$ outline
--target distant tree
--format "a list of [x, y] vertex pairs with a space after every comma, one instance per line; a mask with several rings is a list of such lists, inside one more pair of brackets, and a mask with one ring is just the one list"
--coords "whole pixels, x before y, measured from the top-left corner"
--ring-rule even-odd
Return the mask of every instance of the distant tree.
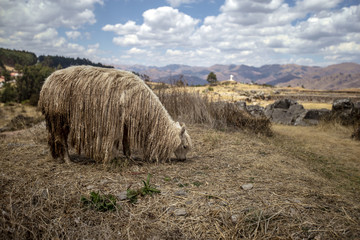
[[9, 102], [15, 102], [17, 99], [17, 94], [16, 89], [14, 85], [15, 84], [9, 83], [5, 83], [3, 86], [2, 91], [0, 93], [0, 101], [4, 103]]
[[144, 81], [149, 82], [150, 81], [150, 77], [149, 76], [145, 74], [141, 74], [140, 76]]
[[48, 55], [48, 56], [41, 55], [38, 57], [38, 61], [42, 64], [49, 67], [56, 68], [57, 68], [60, 64], [62, 68], [66, 68], [70, 66], [79, 65], [89, 65], [93, 66], [109, 68], [113, 68], [113, 66], [110, 66], [104, 65], [100, 63], [94, 63], [87, 59], [83, 58], [82, 59], [78, 57], [76, 59], [74, 58], [59, 56], [52, 56]]
[[37, 58], [35, 54], [31, 52], [23, 51], [13, 50], [2, 48], [0, 48], [0, 61], [5, 65], [15, 66], [15, 64], [25, 65], [27, 66], [35, 64], [37, 60]]
[[18, 101], [21, 102], [25, 100], [30, 100], [30, 105], [37, 105], [38, 100], [40, 91], [44, 81], [55, 69], [39, 64], [36, 65], [24, 67], [22, 71], [23, 75], [22, 77], [16, 79], [17, 93]]
[[215, 73], [214, 72], [210, 72], [207, 77], [207, 81], [210, 83], [216, 83], [217, 81], [217, 77]]
[[183, 87], [188, 85], [184, 75], [182, 74], [181, 73], [178, 77], [178, 79], [174, 81], [175, 85], [179, 87]]
[[2, 75], [4, 76], [5, 80], [5, 82], [7, 82], [11, 80], [11, 75], [9, 71], [5, 68], [4, 70], [3, 68]]
[[141, 74], [137, 72], [133, 71], [131, 72], [136, 75], [142, 79], [143, 80], [147, 82], [151, 81], [150, 80], [150, 77], [149, 76], [145, 74]]

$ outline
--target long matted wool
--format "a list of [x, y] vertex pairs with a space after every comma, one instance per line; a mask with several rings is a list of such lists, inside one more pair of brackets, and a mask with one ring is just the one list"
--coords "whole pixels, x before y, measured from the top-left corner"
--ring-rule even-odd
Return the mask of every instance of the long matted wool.
[[[85, 155], [94, 159], [99, 162], [105, 162], [112, 158], [113, 150], [118, 149], [123, 141], [124, 131], [128, 131], [129, 142], [132, 147], [142, 149], [145, 160], [154, 159], [161, 161], [168, 159], [182, 142], [180, 136], [181, 126], [172, 119], [157, 97], [147, 85], [140, 78], [133, 74], [125, 71], [87, 66], [76, 66], [57, 71], [50, 75], [44, 84], [40, 94], [39, 107], [45, 116], [49, 133], [49, 143], [53, 158], [64, 157], [64, 151], [67, 147], [67, 140], [76, 148], [79, 154], [83, 151]], [[186, 133], [189, 146], [192, 142]]]

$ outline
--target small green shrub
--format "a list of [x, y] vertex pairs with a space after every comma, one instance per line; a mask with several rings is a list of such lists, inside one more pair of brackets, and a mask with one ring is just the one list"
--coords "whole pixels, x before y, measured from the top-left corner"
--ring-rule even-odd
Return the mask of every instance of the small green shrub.
[[151, 176], [149, 173], [146, 181], [142, 181], [144, 185], [142, 188], [136, 190], [128, 189], [127, 192], [127, 199], [132, 203], [136, 203], [139, 195], [140, 196], [151, 195], [160, 193], [161, 191], [150, 185], [150, 180]]
[[194, 184], [193, 185], [197, 187], [198, 187], [204, 183], [198, 182], [200, 181], [196, 181], [192, 183]]
[[134, 205], [137, 201], [137, 198], [139, 194], [140, 193], [136, 190], [134, 190], [128, 189], [127, 192], [127, 198], [131, 204], [132, 202]]
[[116, 199], [116, 197], [110, 194], [107, 195], [101, 194], [98, 192], [91, 192], [90, 194], [90, 198], [89, 198], [82, 196], [80, 201], [84, 204], [82, 205], [101, 212], [113, 211], [117, 208]]

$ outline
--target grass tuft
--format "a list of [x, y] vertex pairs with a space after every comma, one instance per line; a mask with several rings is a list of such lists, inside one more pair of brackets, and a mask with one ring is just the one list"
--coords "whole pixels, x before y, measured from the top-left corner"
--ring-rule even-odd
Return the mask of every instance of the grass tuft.
[[110, 194], [106, 195], [105, 194], [101, 194], [98, 192], [91, 192], [89, 198], [83, 196], [81, 197], [81, 201], [84, 207], [90, 208], [101, 212], [114, 211], [116, 210], [117, 206], [116, 201], [116, 197]]

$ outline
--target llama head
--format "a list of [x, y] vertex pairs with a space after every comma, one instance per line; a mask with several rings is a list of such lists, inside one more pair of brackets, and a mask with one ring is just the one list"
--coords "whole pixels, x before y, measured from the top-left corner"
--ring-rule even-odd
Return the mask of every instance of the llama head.
[[178, 160], [186, 160], [186, 154], [190, 151], [192, 147], [192, 143], [191, 139], [186, 130], [185, 126], [186, 125], [181, 123], [180, 125], [179, 123], [180, 131], [179, 135], [181, 142], [180, 144], [174, 152], [175, 155]]

